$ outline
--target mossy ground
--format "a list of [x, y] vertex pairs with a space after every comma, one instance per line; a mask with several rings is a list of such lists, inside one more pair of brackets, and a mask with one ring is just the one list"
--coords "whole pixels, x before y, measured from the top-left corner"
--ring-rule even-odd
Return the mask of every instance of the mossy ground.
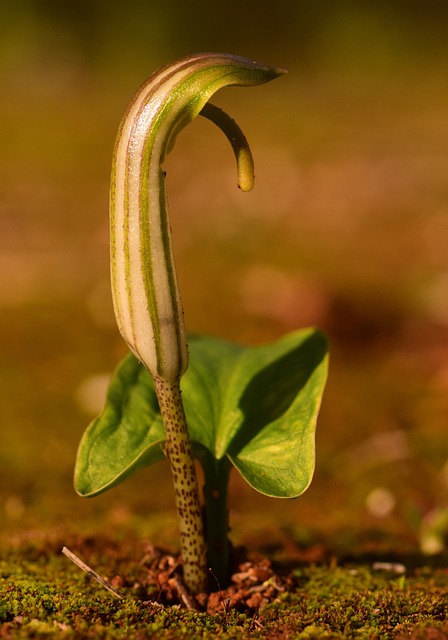
[[[328, 553], [321, 546], [301, 551], [302, 559], [285, 557], [273, 567], [290, 577], [290, 586], [262, 607], [239, 607], [234, 603], [225, 603], [223, 593], [221, 610], [213, 614], [191, 611], [177, 605], [167, 606], [160, 604], [161, 594], [143, 592], [146, 570], [142, 560], [145, 554], [145, 543], [129, 535], [127, 542], [99, 535], [85, 540], [66, 534], [49, 538], [38, 534], [15, 540], [0, 565], [0, 638], [91, 638], [143, 640], [147, 638], [175, 639], [188, 638], [212, 639], [218, 635], [222, 638], [329, 638], [402, 639], [407, 638], [441, 640], [448, 637], [448, 571], [445, 557], [429, 566], [426, 560], [404, 555], [400, 560], [378, 565], [374, 554], [362, 554], [358, 558], [342, 559]], [[89, 565], [111, 580], [123, 597], [120, 601], [71, 563], [60, 551], [68, 543]], [[320, 558], [318, 562], [310, 561], [313, 555]]]

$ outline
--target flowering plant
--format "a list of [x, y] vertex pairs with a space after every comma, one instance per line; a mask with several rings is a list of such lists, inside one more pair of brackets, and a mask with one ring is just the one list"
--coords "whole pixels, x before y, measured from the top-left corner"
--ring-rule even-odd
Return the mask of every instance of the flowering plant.
[[[284, 71], [232, 55], [208, 53], [186, 57], [153, 74], [135, 95], [120, 125], [114, 152], [111, 186], [111, 271], [113, 300], [118, 327], [131, 351], [113, 375], [103, 413], [89, 426], [80, 443], [75, 470], [75, 487], [80, 496], [95, 496], [116, 485], [138, 469], [168, 458], [171, 467], [176, 498], [185, 584], [193, 594], [207, 589], [208, 567], [223, 586], [227, 580], [229, 554], [227, 505], [227, 482], [233, 466], [254, 489], [274, 497], [296, 497], [306, 490], [314, 472], [314, 432], [327, 372], [327, 344], [325, 336], [315, 328], [295, 331], [270, 344], [250, 348], [203, 335], [187, 338], [172, 249], [163, 163], [181, 129], [200, 114], [210, 119], [228, 136], [237, 160], [240, 187], [245, 191], [253, 187], [253, 161], [247, 141], [235, 121], [207, 100], [223, 86], [248, 86], [262, 84], [281, 75]], [[194, 462], [196, 456], [205, 471], [204, 506], [202, 510]]]

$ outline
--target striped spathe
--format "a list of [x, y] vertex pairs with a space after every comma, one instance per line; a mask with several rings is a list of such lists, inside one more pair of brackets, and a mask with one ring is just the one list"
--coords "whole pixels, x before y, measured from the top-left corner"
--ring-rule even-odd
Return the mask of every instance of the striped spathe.
[[[170, 382], [177, 381], [188, 366], [188, 353], [183, 313], [173, 255], [166, 194], [165, 176], [162, 165], [167, 154], [173, 146], [178, 133], [200, 113], [215, 92], [224, 86], [250, 86], [264, 83], [284, 73], [281, 69], [266, 66], [241, 57], [225, 54], [205, 53], [186, 57], [158, 71], [143, 84], [131, 102], [120, 125], [114, 149], [110, 201], [112, 294], [116, 319], [120, 332], [131, 350], [155, 377]], [[239, 174], [249, 171], [248, 153], [238, 153], [246, 148], [244, 136], [239, 139], [237, 126], [227, 115], [208, 109], [203, 114], [219, 125], [232, 142], [237, 160], [241, 157], [242, 169]], [[240, 180], [244, 189], [250, 188], [250, 178], [244, 179], [244, 174]]]

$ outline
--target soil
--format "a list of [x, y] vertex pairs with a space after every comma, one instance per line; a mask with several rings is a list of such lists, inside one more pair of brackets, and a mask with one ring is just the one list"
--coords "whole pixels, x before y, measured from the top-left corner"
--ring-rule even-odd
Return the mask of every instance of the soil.
[[[180, 556], [150, 545], [142, 563], [148, 570], [146, 578], [134, 584], [134, 589], [142, 593], [157, 593], [157, 603], [164, 605], [180, 605], [193, 610], [204, 611], [211, 615], [220, 612], [228, 612], [232, 609], [254, 616], [262, 607], [278, 598], [280, 593], [293, 590], [296, 584], [293, 574], [286, 569], [274, 568], [270, 560], [262, 557], [249, 560], [245, 549], [239, 549], [234, 553], [233, 564], [229, 584], [225, 587], [218, 584], [212, 573], [210, 577], [211, 593], [190, 596], [182, 581], [182, 569]], [[122, 584], [122, 579], [118, 577], [111, 583], [115, 586]]]

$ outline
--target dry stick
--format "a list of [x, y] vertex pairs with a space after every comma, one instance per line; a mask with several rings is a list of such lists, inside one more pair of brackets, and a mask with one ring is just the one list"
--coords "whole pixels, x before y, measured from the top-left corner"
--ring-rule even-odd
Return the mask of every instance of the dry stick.
[[87, 565], [72, 552], [66, 547], [63, 547], [62, 552], [65, 556], [69, 558], [76, 565], [99, 583], [116, 597], [119, 599], [123, 599], [123, 596], [118, 593], [118, 592], [107, 580], [102, 577], [95, 571]]
[[168, 581], [169, 585], [175, 588], [180, 598], [188, 610], [197, 610], [197, 606], [194, 600], [189, 593], [178, 574], [174, 574]]

